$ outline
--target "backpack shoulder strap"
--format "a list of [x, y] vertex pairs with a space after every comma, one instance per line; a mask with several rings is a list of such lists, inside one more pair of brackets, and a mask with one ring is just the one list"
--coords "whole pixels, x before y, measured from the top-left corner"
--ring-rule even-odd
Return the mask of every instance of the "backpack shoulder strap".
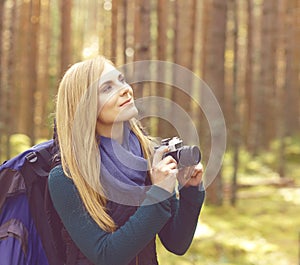
[[33, 151], [27, 154], [25, 161], [20, 171], [23, 176], [25, 182], [27, 195], [30, 207], [30, 210], [38, 232], [40, 236], [43, 245], [50, 265], [62, 265], [63, 263], [58, 256], [54, 245], [53, 236], [49, 228], [48, 220], [46, 212], [44, 208], [44, 196], [47, 185], [47, 181], [49, 172], [51, 168], [52, 159], [52, 155], [50, 151], [50, 148], [46, 146], [38, 150]]
[[15, 172], [14, 172], [10, 170], [7, 170], [3, 169], [5, 170], [0, 170], [0, 184], [1, 182], [0, 189], [0, 211], [1, 213], [1, 209], [5, 201], [7, 194], [8, 191], [12, 183]]
[[37, 176], [40, 177], [47, 177], [49, 173], [51, 166], [52, 155], [48, 149], [49, 148], [45, 148], [35, 151], [33, 151], [29, 153], [25, 156], [26, 161], [31, 165], [31, 169], [33, 169]]

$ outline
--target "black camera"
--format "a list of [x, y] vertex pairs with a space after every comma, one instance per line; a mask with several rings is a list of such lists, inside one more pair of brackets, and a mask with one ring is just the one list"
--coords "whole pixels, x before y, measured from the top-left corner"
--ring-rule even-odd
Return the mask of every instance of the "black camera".
[[177, 161], [179, 169], [180, 168], [187, 167], [191, 166], [196, 165], [200, 162], [201, 158], [201, 154], [200, 149], [196, 146], [185, 146], [184, 147], [183, 142], [180, 138], [176, 137], [172, 137], [174, 138], [167, 138], [162, 140], [161, 142], [161, 146], [167, 146], [169, 147], [169, 151], [163, 155], [163, 158], [170, 155], [171, 156]]

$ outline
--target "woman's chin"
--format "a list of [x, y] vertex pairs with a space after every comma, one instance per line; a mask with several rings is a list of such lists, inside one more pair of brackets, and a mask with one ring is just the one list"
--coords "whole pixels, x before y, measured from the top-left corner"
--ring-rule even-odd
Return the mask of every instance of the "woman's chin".
[[127, 121], [131, 119], [132, 118], [136, 117], [138, 115], [138, 111], [135, 105], [133, 104], [131, 105], [129, 105], [124, 108], [120, 113], [117, 118], [116, 121]]

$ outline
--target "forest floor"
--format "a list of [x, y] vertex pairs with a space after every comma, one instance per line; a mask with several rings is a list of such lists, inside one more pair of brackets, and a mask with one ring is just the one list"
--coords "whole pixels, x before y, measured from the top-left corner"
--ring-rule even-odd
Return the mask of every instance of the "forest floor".
[[238, 199], [235, 208], [225, 202], [222, 207], [218, 207], [205, 204], [202, 210], [198, 225], [196, 231], [194, 240], [189, 250], [184, 256], [178, 257], [166, 251], [158, 240], [158, 253], [160, 264], [165, 265], [241, 265], [295, 265], [299, 264], [300, 236], [300, 185], [294, 185], [285, 187], [281, 187], [270, 185], [256, 186], [240, 189], [238, 192]]

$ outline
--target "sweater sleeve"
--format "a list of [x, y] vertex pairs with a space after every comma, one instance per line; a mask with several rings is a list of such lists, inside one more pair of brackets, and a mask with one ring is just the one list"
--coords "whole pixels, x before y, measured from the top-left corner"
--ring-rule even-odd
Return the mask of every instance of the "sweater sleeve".
[[177, 255], [183, 255], [188, 249], [192, 241], [197, 224], [199, 215], [201, 210], [205, 195], [205, 191], [201, 190], [197, 187], [189, 187], [187, 188], [183, 187], [180, 191], [180, 199], [178, 200], [175, 195], [170, 199], [172, 216], [160, 232], [159, 236], [165, 248]]
[[53, 168], [50, 173], [48, 181], [50, 194], [55, 208], [72, 239], [79, 248], [83, 254], [95, 264], [123, 265], [129, 263], [155, 236], [162, 228], [171, 216], [171, 205], [169, 199], [159, 203], [154, 203], [159, 201], [159, 196], [165, 196], [166, 191], [156, 186], [152, 186], [148, 192], [145, 201], [145, 206], [141, 206], [129, 219], [125, 224], [112, 233], [107, 232], [101, 229], [91, 217], [84, 208], [78, 192], [74, 185], [73, 181], [65, 176], [61, 166]]

